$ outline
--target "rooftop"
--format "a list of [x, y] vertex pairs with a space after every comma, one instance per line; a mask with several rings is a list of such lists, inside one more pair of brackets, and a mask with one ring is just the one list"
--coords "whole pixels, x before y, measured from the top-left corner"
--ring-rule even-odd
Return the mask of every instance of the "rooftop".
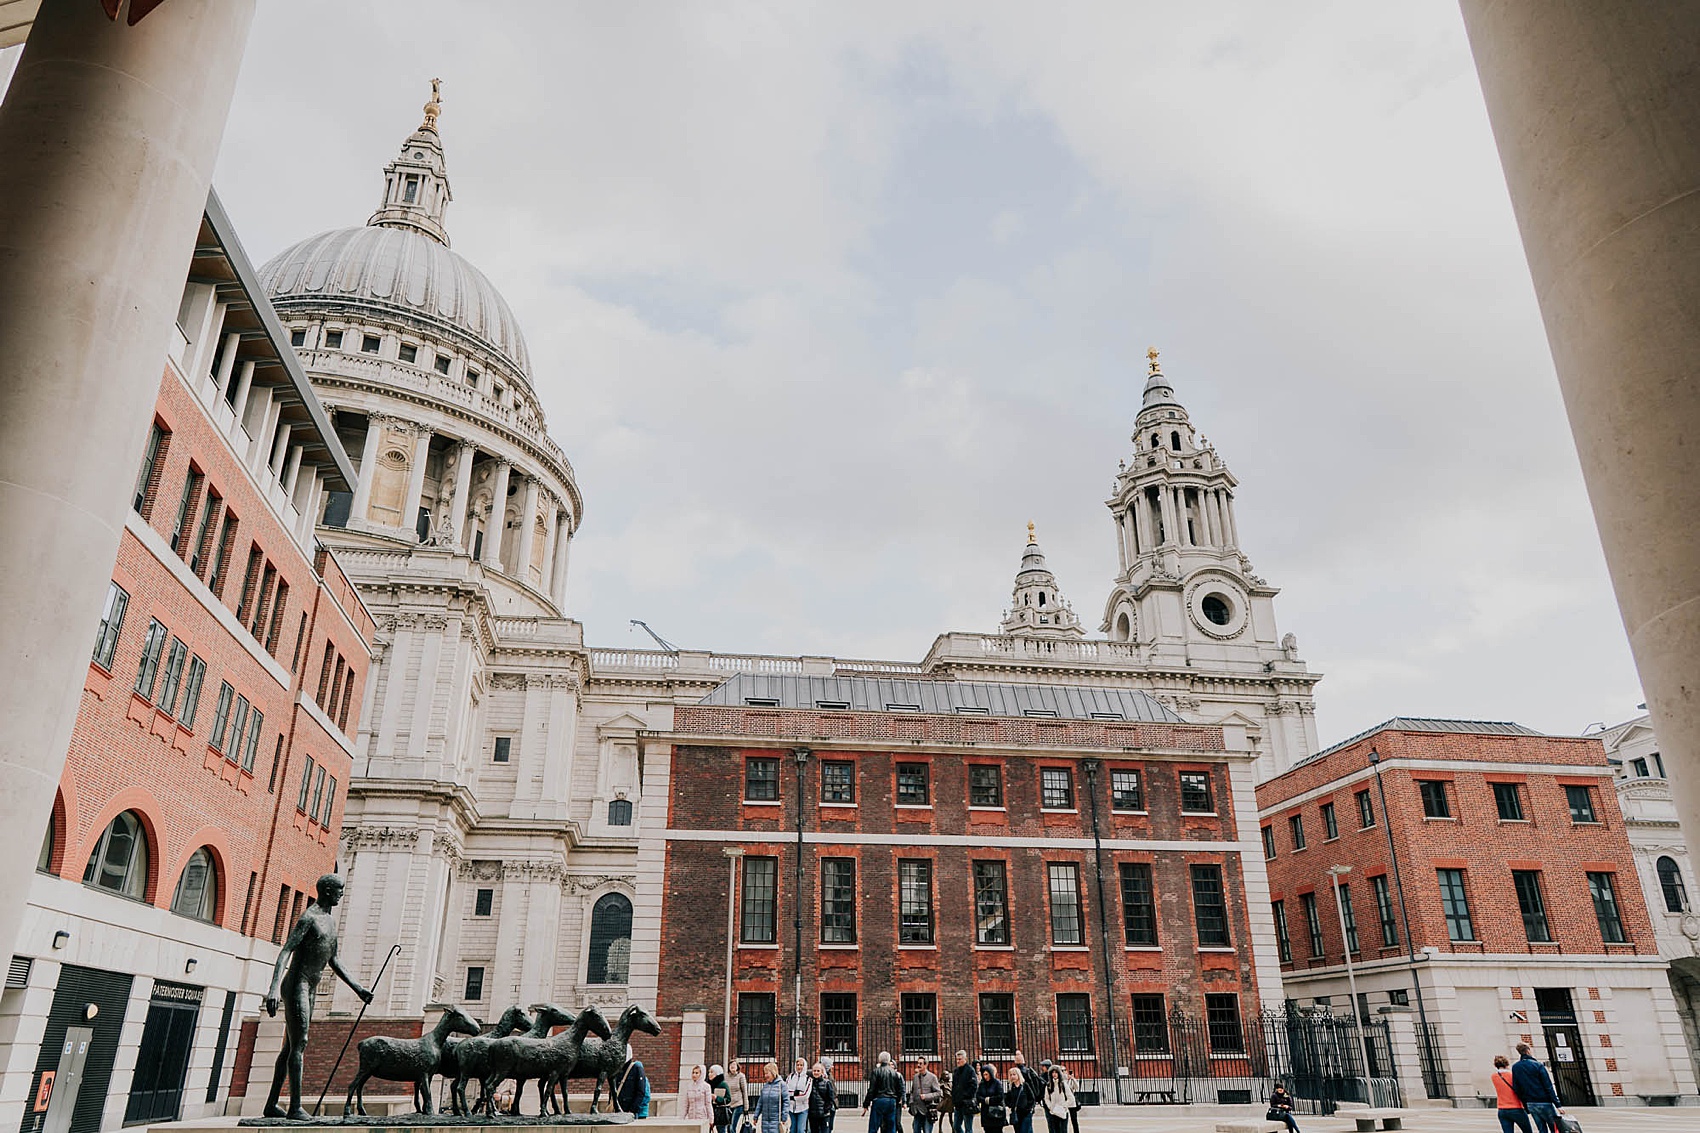
[[705, 705], [864, 712], [1031, 717], [1107, 721], [1118, 720], [1182, 724], [1185, 719], [1150, 696], [1134, 689], [1068, 685], [1041, 685], [901, 679], [867, 676], [812, 676], [741, 673], [720, 684], [699, 703]]
[[1515, 722], [1413, 717], [1394, 717], [1318, 752], [1310, 760], [1318, 759], [1351, 746], [1373, 735], [1385, 731], [1497, 735], [1538, 736], [1544, 734]]

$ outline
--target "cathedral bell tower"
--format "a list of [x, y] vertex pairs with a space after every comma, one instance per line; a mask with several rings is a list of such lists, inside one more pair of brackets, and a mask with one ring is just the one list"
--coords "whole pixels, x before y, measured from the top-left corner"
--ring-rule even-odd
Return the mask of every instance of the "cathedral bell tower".
[[1004, 615], [1001, 625], [1002, 634], [1028, 637], [1077, 638], [1084, 637], [1084, 631], [1072, 607], [1061, 595], [1055, 578], [1036, 539], [1034, 524], [1029, 522], [1027, 542], [1016, 578], [1011, 607]]
[[432, 79], [432, 96], [424, 106], [422, 123], [405, 141], [397, 158], [385, 168], [384, 196], [379, 208], [368, 221], [369, 226], [416, 230], [447, 247], [449, 242], [444, 221], [447, 205], [452, 199], [446, 168], [445, 156], [437, 128], [437, 119], [441, 111], [441, 80]]

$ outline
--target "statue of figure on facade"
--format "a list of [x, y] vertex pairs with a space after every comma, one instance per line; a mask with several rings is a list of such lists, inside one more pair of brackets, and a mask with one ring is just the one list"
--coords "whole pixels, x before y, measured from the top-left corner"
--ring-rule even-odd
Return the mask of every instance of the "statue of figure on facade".
[[[306, 1120], [310, 1117], [301, 1105], [301, 1082], [303, 1059], [319, 981], [327, 964], [365, 1003], [370, 1003], [374, 993], [360, 985], [340, 964], [337, 952], [337, 929], [332, 912], [342, 897], [345, 882], [338, 874], [327, 874], [318, 879], [316, 900], [309, 902], [287, 938], [277, 959], [270, 987], [263, 1004], [268, 1014], [275, 1017], [281, 1003], [285, 1019], [285, 1037], [274, 1072], [264, 1116]], [[278, 1103], [286, 1072], [292, 1102], [287, 1115]]]

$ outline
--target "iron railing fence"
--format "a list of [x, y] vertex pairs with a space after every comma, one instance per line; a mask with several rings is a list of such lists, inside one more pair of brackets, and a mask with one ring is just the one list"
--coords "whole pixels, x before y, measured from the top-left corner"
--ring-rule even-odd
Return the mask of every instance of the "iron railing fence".
[[959, 1050], [1005, 1074], [1018, 1050], [1034, 1068], [1045, 1058], [1064, 1065], [1078, 1081], [1086, 1104], [1251, 1104], [1265, 1102], [1277, 1081], [1288, 1088], [1300, 1112], [1327, 1115], [1343, 1100], [1396, 1106], [1403, 1103], [1386, 1020], [1279, 1011], [1237, 1020], [1204, 1019], [1175, 1010], [1163, 1021], [1069, 1024], [1046, 1018], [989, 1023], [977, 1018], [900, 1018], [883, 1015], [828, 1018], [786, 1014], [733, 1016], [729, 1034], [725, 1018], [707, 1019], [706, 1050], [710, 1059], [739, 1058], [752, 1081], [762, 1080], [760, 1064], [772, 1059], [788, 1074], [794, 1058], [829, 1059], [846, 1104], [858, 1104], [863, 1083], [881, 1051], [890, 1053], [909, 1077], [915, 1057], [926, 1056], [944, 1078]]

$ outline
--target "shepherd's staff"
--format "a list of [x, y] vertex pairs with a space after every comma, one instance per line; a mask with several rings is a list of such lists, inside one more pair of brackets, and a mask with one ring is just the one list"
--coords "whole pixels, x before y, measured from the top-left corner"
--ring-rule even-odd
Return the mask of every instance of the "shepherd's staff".
[[[369, 1003], [363, 1000], [362, 1005], [334, 1064], [319, 1098], [315, 1105], [314, 1115], [319, 1116], [322, 1111], [322, 1106], [330, 1086], [363, 1017]], [[371, 988], [374, 994], [391, 959], [401, 951], [401, 946], [398, 942], [392, 946], [373, 981]]]

